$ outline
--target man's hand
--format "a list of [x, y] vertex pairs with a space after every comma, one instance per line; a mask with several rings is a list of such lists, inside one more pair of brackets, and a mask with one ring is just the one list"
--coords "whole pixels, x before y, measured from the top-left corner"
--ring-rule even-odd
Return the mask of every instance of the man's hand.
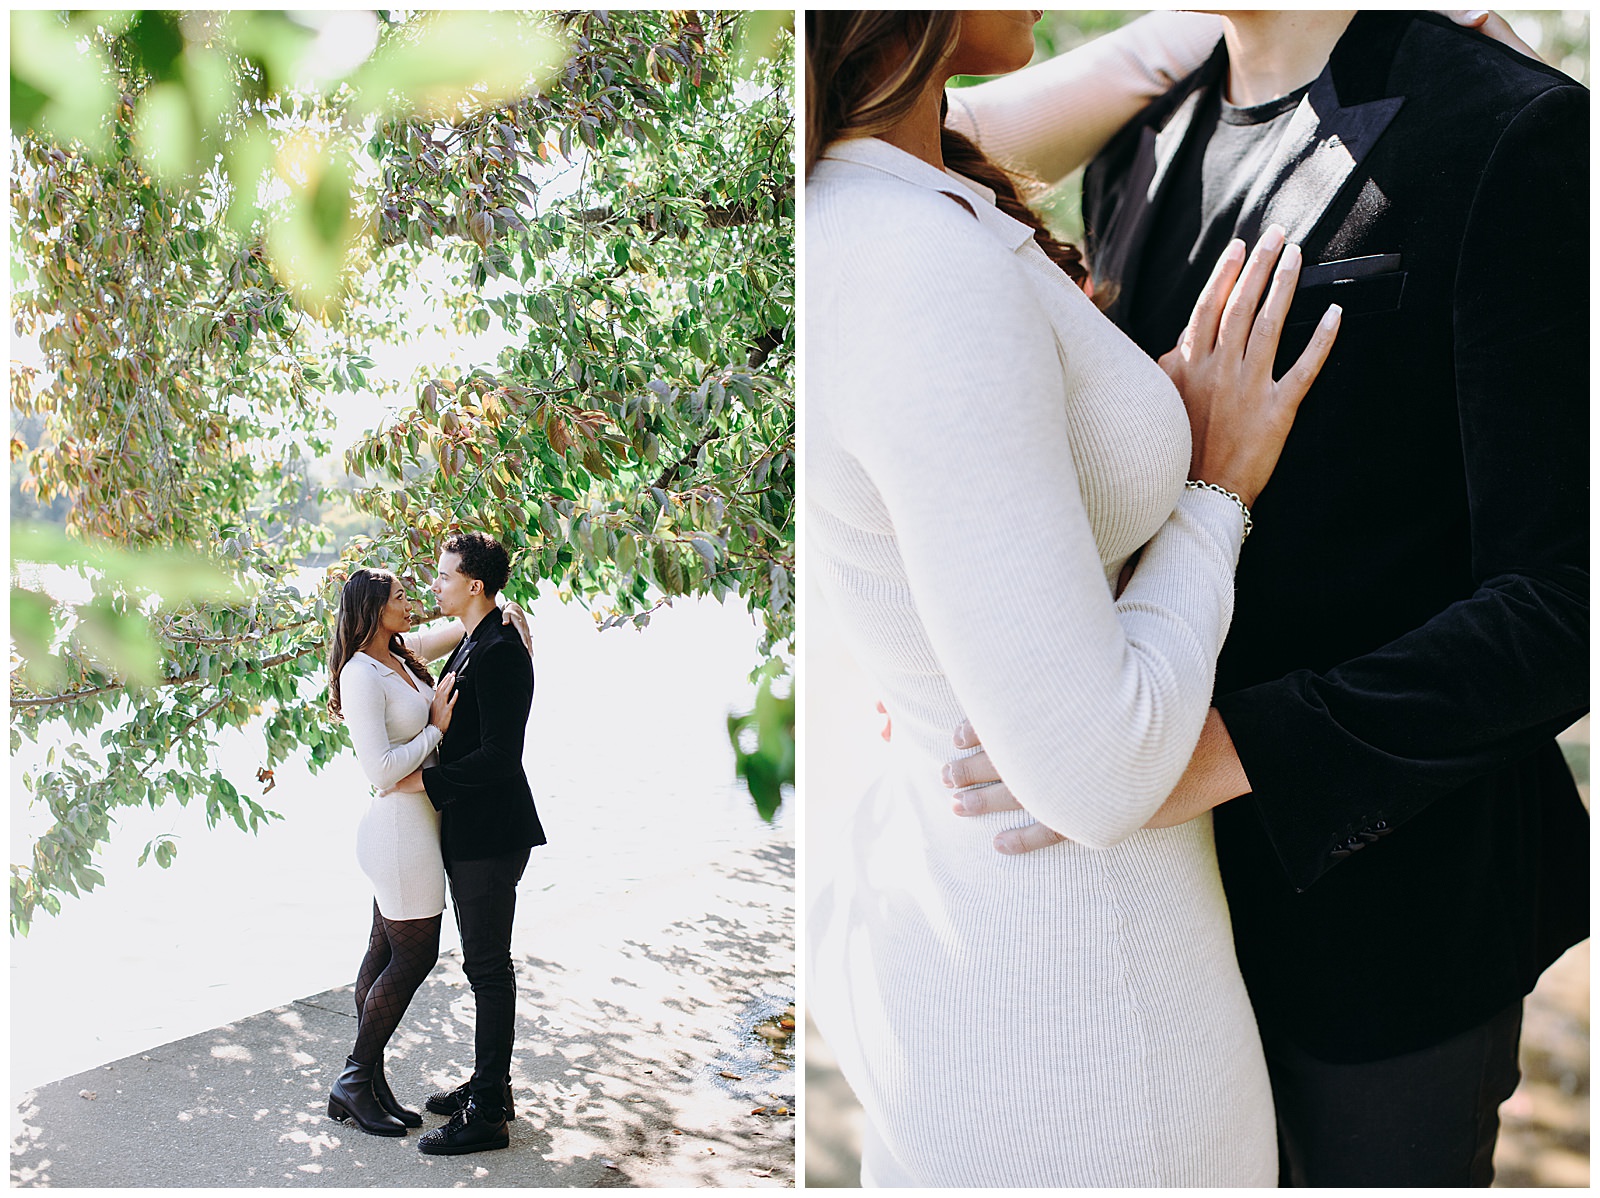
[[385, 789], [381, 789], [377, 792], [379, 796], [395, 793], [426, 793], [420, 768], [400, 780], [392, 787]]
[[1232, 799], [1250, 793], [1251, 786], [1226, 726], [1217, 710], [1213, 708], [1208, 710], [1199, 741], [1184, 772], [1173, 791], [1145, 826], [1155, 828], [1172, 827], [1189, 821]]
[[[1250, 792], [1250, 784], [1219, 712], [1209, 709], [1198, 745], [1174, 791], [1144, 826], [1154, 828], [1172, 827], [1192, 820], [1228, 800]], [[942, 773], [945, 786], [957, 789], [953, 810], [956, 815], [967, 816], [1023, 809], [1001, 778], [969, 722], [964, 722], [955, 732], [954, 743], [961, 748], [981, 748], [977, 754], [944, 765]], [[997, 852], [1013, 856], [1059, 843], [1067, 838], [1042, 824], [1034, 823], [998, 833], [993, 844]]]
[[[956, 815], [966, 816], [1023, 809], [1001, 778], [987, 754], [980, 749], [979, 753], [945, 764], [942, 773], [944, 785], [957, 789], [953, 810]], [[1042, 824], [1036, 822], [999, 833], [994, 840], [994, 849], [1002, 854], [1017, 855], [1059, 843], [1067, 838]], [[964, 721], [955, 733], [954, 742], [960, 748], [979, 748], [981, 743], [970, 722]]]

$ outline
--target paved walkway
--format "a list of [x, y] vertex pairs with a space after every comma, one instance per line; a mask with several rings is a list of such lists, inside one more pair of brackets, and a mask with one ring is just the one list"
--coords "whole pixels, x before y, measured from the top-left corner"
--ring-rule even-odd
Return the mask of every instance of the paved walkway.
[[[13, 1110], [11, 1180], [22, 1186], [464, 1186], [793, 1186], [795, 1073], [789, 1047], [760, 1036], [794, 1002], [794, 848], [776, 843], [730, 853], [709, 878], [704, 867], [659, 879], [557, 924], [537, 926], [537, 895], [523, 891], [517, 934], [518, 1022], [511, 1149], [459, 1157], [427, 1157], [416, 1151], [417, 1130], [403, 1138], [374, 1137], [326, 1118], [326, 1096], [355, 1036], [350, 985], [329, 990], [29, 1091]], [[388, 1076], [397, 1095], [419, 1108], [422, 1096], [467, 1077], [472, 1056], [472, 1002], [457, 956], [451, 953], [425, 982], [388, 1052]], [[429, 1114], [422, 1131], [445, 1122]]]

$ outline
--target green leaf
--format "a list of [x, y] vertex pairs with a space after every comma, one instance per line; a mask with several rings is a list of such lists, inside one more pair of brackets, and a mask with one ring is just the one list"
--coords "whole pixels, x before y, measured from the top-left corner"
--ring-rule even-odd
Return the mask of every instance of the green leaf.
[[[12, 73], [10, 85], [10, 118], [12, 131], [21, 133], [38, 128], [41, 116], [49, 100], [49, 95]], [[21, 260], [13, 258], [14, 265]]]
[[[324, 717], [326, 641], [342, 575], [360, 563], [420, 574], [451, 527], [501, 527], [515, 556], [514, 594], [552, 583], [581, 603], [616, 602], [600, 619], [644, 628], [662, 594], [745, 595], [760, 626], [761, 653], [792, 643], [794, 614], [793, 34], [785, 29], [737, 87], [735, 60], [753, 16], [709, 20], [691, 37], [685, 15], [640, 9], [572, 20], [543, 13], [396, 13], [384, 21], [370, 59], [306, 85], [317, 20], [254, 9], [213, 17], [13, 12], [13, 115], [30, 122], [14, 146], [13, 320], [45, 361], [14, 379], [15, 510], [53, 525], [49, 535], [13, 537], [19, 561], [63, 566], [87, 594], [60, 605], [14, 577], [13, 739], [88, 748], [45, 769], [30, 795], [64, 816], [20, 858], [38, 869], [13, 883], [13, 928], [88, 886], [116, 806], [203, 798], [209, 815], [251, 830], [274, 815], [241, 793], [249, 777], [213, 778], [212, 746], [245, 725], [265, 728], [267, 770], [293, 756], [317, 770], [349, 746], [348, 731]], [[533, 92], [503, 102], [488, 90], [492, 68], [526, 86], [535, 56], [493, 65], [515, 38], [567, 26], [589, 40]], [[329, 436], [355, 418], [342, 392], [371, 390], [397, 410], [333, 460]], [[377, 369], [399, 348], [425, 351], [417, 370], [434, 394]], [[782, 757], [744, 771], [764, 805], [785, 786]], [[208, 40], [143, 53], [131, 41], [194, 28]], [[332, 580], [305, 595], [290, 582], [333, 550]], [[575, 148], [576, 189], [535, 189]], [[706, 212], [751, 201], [754, 222], [721, 228]], [[571, 453], [554, 454], [544, 434], [553, 413], [573, 433]], [[436, 471], [437, 426], [446, 411], [461, 422]], [[48, 685], [69, 700], [41, 710], [19, 703]], [[658, 47], [667, 86], [642, 73], [647, 48]], [[157, 836], [144, 855], [169, 864], [175, 848]], [[515, 31], [486, 51], [483, 29]], [[84, 143], [60, 140], [76, 114]]]
[[485, 112], [511, 99], [536, 92], [565, 58], [565, 48], [551, 33], [520, 13], [498, 12], [446, 11], [425, 14], [405, 36], [389, 38], [351, 80], [357, 97], [353, 112], [418, 110], [442, 116], [465, 104]]
[[[49, 98], [34, 119], [63, 143], [80, 142], [91, 153], [99, 153], [108, 145], [106, 118], [117, 101], [118, 91], [105, 47], [77, 23], [63, 22], [55, 11], [15, 10], [10, 14], [12, 94], [17, 95], [20, 83]], [[17, 112], [13, 112], [13, 129], [18, 131]]]
[[165, 82], [176, 77], [178, 64], [184, 49], [184, 37], [179, 27], [176, 13], [158, 10], [144, 10], [138, 14], [126, 36], [135, 50], [137, 65], [157, 81]]

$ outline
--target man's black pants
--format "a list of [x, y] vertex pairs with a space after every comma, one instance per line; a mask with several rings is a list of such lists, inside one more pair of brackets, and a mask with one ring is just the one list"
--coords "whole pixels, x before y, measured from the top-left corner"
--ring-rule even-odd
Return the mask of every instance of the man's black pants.
[[1521, 1076], [1517, 1062], [1523, 1008], [1520, 1000], [1486, 1023], [1431, 1048], [1369, 1063], [1332, 1064], [1315, 1059], [1281, 1038], [1268, 1037], [1265, 1046], [1278, 1120], [1281, 1187], [1488, 1187], [1493, 1179], [1492, 1159], [1499, 1126], [1498, 1106], [1512, 1095]]
[[515, 976], [510, 949], [516, 899], [516, 887], [532, 852], [524, 848], [516, 853], [490, 858], [445, 862], [462, 947], [465, 973], [472, 988], [476, 1010], [475, 1069], [469, 1084], [475, 1105], [490, 1118], [504, 1117], [504, 1092], [510, 1073], [515, 1021]]

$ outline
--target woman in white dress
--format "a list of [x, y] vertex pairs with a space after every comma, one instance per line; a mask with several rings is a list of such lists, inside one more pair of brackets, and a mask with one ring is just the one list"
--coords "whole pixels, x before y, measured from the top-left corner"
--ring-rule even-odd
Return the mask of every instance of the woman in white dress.
[[[387, 570], [356, 569], [342, 590], [330, 657], [330, 710], [346, 722], [358, 761], [375, 792], [357, 830], [356, 860], [373, 885], [375, 896], [370, 940], [356, 981], [357, 1038], [345, 1068], [331, 1090], [327, 1114], [376, 1135], [399, 1136], [422, 1123], [421, 1115], [397, 1102], [383, 1073], [383, 1052], [416, 991], [436, 963], [445, 890], [438, 815], [425, 793], [393, 791], [396, 783], [435, 759], [455, 702], [452, 674], [434, 684], [425, 662], [445, 656], [465, 635], [460, 621], [412, 632], [413, 609], [400, 581]], [[526, 615], [514, 604], [506, 604], [505, 617], [528, 640]]]
[[[942, 122], [943, 87], [952, 75], [1014, 71], [1031, 57], [1033, 12], [808, 12], [806, 479], [809, 558], [844, 634], [895, 718], [891, 766], [845, 828], [810, 920], [809, 1003], [867, 1114], [862, 1181], [870, 1185], [1275, 1185], [1277, 1173], [1271, 1093], [1247, 996], [1238, 973], [1207, 820], [1167, 829], [1143, 829], [1181, 773], [1198, 737], [1232, 604], [1232, 576], [1254, 498], [1266, 482], [1297, 407], [1337, 333], [1336, 309], [1320, 325], [1304, 357], [1277, 383], [1270, 370], [1299, 255], [1270, 229], [1250, 259], [1236, 242], [1219, 263], [1180, 349], [1153, 364], [1092, 305], [1077, 252], [1045, 234], [1006, 176]], [[938, 776], [962, 720], [975, 725], [1025, 811], [953, 820]], [[996, 855], [993, 835], [1036, 818], [1072, 839], [1021, 858]]]

